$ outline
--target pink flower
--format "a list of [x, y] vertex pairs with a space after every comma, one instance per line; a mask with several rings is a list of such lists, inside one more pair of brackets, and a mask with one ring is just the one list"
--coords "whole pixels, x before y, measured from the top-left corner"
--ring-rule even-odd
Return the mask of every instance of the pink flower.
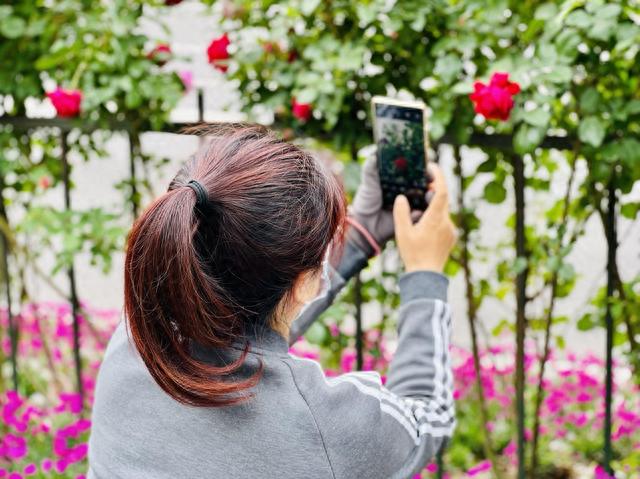
[[517, 83], [509, 82], [509, 73], [494, 73], [488, 85], [478, 81], [474, 85], [474, 91], [469, 97], [474, 104], [475, 112], [480, 114], [488, 119], [507, 120], [514, 105], [513, 96], [520, 92], [520, 87]]
[[82, 410], [82, 404], [80, 395], [76, 393], [62, 393], [59, 395], [60, 403], [55, 409], [56, 412], [68, 411], [74, 414], [79, 414]]
[[56, 431], [53, 441], [53, 449], [55, 454], [64, 460], [64, 465], [81, 461], [86, 457], [88, 451], [88, 447], [86, 443], [80, 443], [70, 447], [67, 440], [72, 439], [76, 439], [84, 432], [90, 429], [91, 422], [86, 419], [79, 419], [78, 421]]
[[611, 475], [609, 475], [601, 465], [597, 465], [594, 470], [594, 479], [615, 479], [615, 477]]
[[53, 466], [53, 461], [52, 463], [51, 459], [46, 458], [42, 460], [41, 464], [41, 468], [43, 472], [47, 472], [51, 470]]
[[46, 175], [43, 175], [38, 181], [38, 186], [43, 190], [47, 189], [51, 186], [52, 182], [50, 177]]
[[36, 473], [37, 471], [37, 467], [35, 464], [31, 463], [24, 467], [24, 474], [27, 475], [32, 475]]
[[355, 365], [356, 357], [356, 353], [348, 350], [344, 350], [341, 359], [340, 363], [342, 372], [349, 372], [353, 370]]
[[18, 460], [27, 455], [27, 445], [25, 439], [21, 437], [11, 434], [6, 434], [4, 438], [0, 447], [4, 451], [3, 454], [14, 460]]
[[584, 392], [581, 392], [577, 395], [576, 400], [579, 403], [587, 403], [592, 401], [592, 396], [586, 392], [582, 391]]
[[488, 459], [479, 463], [475, 466], [474, 466], [467, 471], [467, 476], [470, 477], [476, 476], [476, 475], [489, 470], [491, 469], [491, 463]]
[[209, 63], [213, 64], [215, 68], [216, 68], [224, 73], [228, 68], [226, 61], [229, 57], [228, 46], [231, 44], [227, 34], [225, 33], [222, 35], [212, 40], [207, 49], [207, 55]]
[[301, 121], [306, 122], [311, 118], [312, 114], [312, 105], [305, 103], [298, 103], [294, 97], [292, 100], [292, 113], [294, 117]]
[[185, 90], [185, 92], [189, 92], [192, 89], [193, 85], [193, 72], [189, 70], [183, 70], [178, 72], [178, 76], [179, 76], [184, 86]]
[[69, 464], [68, 463], [65, 459], [59, 459], [61, 460], [57, 460], [55, 464], [55, 468], [58, 473], [64, 473], [66, 470]]
[[77, 116], [80, 112], [80, 107], [82, 99], [82, 92], [78, 90], [66, 90], [59, 87], [51, 92], [46, 93], [46, 95], [51, 101], [59, 117], [65, 118]]

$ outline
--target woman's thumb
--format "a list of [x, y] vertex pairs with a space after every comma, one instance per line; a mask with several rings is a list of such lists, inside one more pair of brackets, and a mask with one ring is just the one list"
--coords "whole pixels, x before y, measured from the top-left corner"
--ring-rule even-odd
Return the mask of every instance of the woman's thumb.
[[396, 236], [405, 236], [412, 227], [413, 223], [411, 216], [411, 208], [408, 199], [403, 195], [398, 195], [394, 202], [393, 213]]

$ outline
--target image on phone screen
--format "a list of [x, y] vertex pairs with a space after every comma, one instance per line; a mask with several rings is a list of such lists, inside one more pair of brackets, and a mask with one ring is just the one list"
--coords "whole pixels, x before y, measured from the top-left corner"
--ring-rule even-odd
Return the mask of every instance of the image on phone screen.
[[420, 108], [413, 108], [381, 103], [373, 103], [375, 136], [377, 143], [377, 155], [379, 174], [383, 197], [383, 208], [392, 209], [395, 198], [398, 194], [404, 194], [408, 199], [412, 208], [424, 210], [426, 206], [425, 194], [427, 189], [427, 183], [425, 171], [426, 167], [425, 135], [424, 122], [424, 110]]

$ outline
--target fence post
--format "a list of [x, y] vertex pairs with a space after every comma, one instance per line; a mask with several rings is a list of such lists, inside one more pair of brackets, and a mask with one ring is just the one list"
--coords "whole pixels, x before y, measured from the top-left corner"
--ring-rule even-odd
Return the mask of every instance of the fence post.
[[[526, 329], [526, 317], [525, 313], [526, 303], [526, 286], [528, 265], [517, 272], [516, 281], [516, 368], [515, 380], [516, 402], [517, 450], [518, 472], [517, 479], [525, 479], [525, 462], [526, 458], [525, 449], [525, 412], [524, 391], [525, 385], [524, 348]], [[515, 209], [515, 246], [517, 259], [526, 258], [525, 229], [525, 181], [523, 157], [517, 154], [512, 154], [514, 181]]]
[[[17, 353], [19, 330], [19, 325], [16, 321], [12, 313], [12, 305], [10, 285], [9, 266], [9, 249], [10, 243], [4, 231], [1, 235], [2, 240], [3, 258], [2, 268], [5, 281], [5, 288], [8, 324], [10, 345], [10, 359], [12, 367], [12, 377], [13, 389], [17, 391], [18, 387], [17, 357]], [[0, 177], [0, 215], [8, 226], [9, 224], [4, 203], [4, 178]]]
[[136, 168], [136, 159], [140, 150], [140, 141], [138, 133], [135, 131], [128, 131], [127, 133], [129, 145], [130, 163], [130, 174], [131, 196], [131, 207], [134, 220], [138, 217], [139, 205], [139, 199], [136, 181], [137, 181]]
[[611, 437], [612, 429], [612, 404], [613, 382], [612, 354], [614, 329], [611, 302], [614, 296], [615, 280], [615, 268], [617, 248], [616, 217], [616, 203], [615, 166], [608, 187], [608, 204], [606, 217], [605, 232], [608, 247], [607, 270], [607, 292], [605, 316], [606, 332], [606, 360], [604, 438], [604, 450], [603, 467], [609, 476], [614, 474], [611, 467], [612, 447]]
[[356, 309], [355, 313], [356, 327], [355, 346], [356, 344], [356, 366], [357, 370], [362, 370], [364, 359], [363, 355], [364, 355], [362, 319], [362, 283], [360, 273], [355, 276], [354, 285], [354, 301]]
[[[72, 259], [67, 271], [69, 280], [70, 290], [70, 299], [72, 311], [73, 323], [73, 351], [77, 385], [77, 391], [80, 397], [82, 406], [84, 409], [84, 390], [82, 380], [82, 368], [80, 352], [80, 342], [79, 319], [78, 315], [79, 311], [79, 302], [77, 296], [74, 265], [73, 259]], [[68, 159], [68, 154], [67, 131], [61, 128], [61, 137], [60, 137], [62, 152], [62, 170], [64, 189], [64, 195], [65, 211], [71, 211], [70, 186], [70, 175]]]

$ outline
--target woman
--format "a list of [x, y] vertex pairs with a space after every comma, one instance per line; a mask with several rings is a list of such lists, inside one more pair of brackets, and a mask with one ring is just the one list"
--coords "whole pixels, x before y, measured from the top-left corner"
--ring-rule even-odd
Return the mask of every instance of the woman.
[[[381, 210], [381, 196], [374, 160], [366, 162], [361, 186], [346, 220], [343, 192], [337, 180], [309, 154], [281, 140], [260, 126], [201, 127], [206, 144], [183, 166], [164, 194], [138, 218], [129, 234], [125, 266], [125, 317], [111, 339], [98, 376], [89, 451], [89, 478], [405, 478], [422, 469], [453, 431], [454, 417], [448, 346], [450, 319], [446, 296], [448, 281], [441, 273], [454, 241], [454, 230], [449, 218], [446, 185], [439, 170], [433, 169], [431, 205], [414, 225], [407, 198], [399, 195], [392, 214]], [[329, 304], [346, 281], [366, 265], [367, 261], [393, 233], [407, 272], [400, 279], [399, 344], [384, 387], [377, 372], [359, 372], [326, 379], [318, 363], [288, 355], [288, 348]]]

